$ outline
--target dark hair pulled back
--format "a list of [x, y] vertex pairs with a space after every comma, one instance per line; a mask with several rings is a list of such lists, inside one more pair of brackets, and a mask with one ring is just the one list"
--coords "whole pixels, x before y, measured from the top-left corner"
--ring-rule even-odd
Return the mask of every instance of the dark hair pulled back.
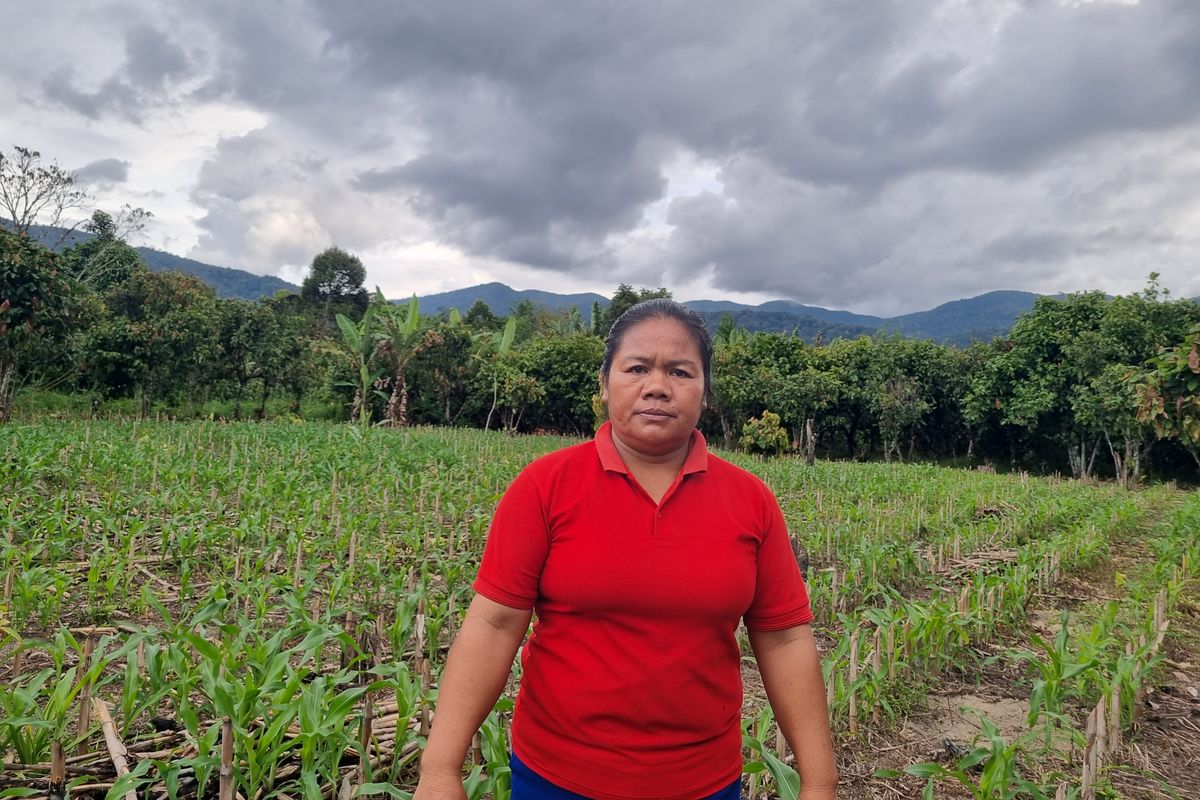
[[670, 319], [681, 324], [697, 345], [702, 363], [704, 384], [704, 396], [707, 401], [711, 393], [711, 376], [712, 342], [702, 317], [696, 312], [676, 301], [664, 298], [656, 298], [641, 302], [627, 309], [613, 324], [606, 339], [602, 372], [604, 379], [608, 380], [615, 355], [619, 350], [628, 331], [647, 320]]

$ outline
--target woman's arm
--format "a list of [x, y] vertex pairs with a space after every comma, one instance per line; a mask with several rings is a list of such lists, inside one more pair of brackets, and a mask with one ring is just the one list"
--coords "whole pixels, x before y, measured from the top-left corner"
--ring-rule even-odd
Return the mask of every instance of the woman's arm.
[[516, 653], [528, 629], [532, 611], [511, 608], [477, 594], [466, 613], [461, 629], [452, 645], [439, 685], [437, 706], [430, 737], [421, 759], [421, 777], [413, 800], [438, 799], [466, 796], [462, 785], [462, 769], [471, 740], [504, 689]]
[[796, 764], [801, 780], [800, 799], [805, 800], [833, 800], [836, 796], [838, 777], [819, 657], [809, 624], [805, 624], [778, 631], [749, 631], [749, 640], [757, 661], [760, 674], [778, 724], [796, 756]]

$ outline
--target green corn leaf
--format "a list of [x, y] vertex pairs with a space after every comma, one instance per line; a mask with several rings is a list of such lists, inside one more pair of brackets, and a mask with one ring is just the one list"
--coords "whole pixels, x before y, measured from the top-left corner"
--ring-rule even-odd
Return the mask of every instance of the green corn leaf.
[[399, 800], [409, 800], [413, 795], [400, 789], [391, 783], [376, 783], [364, 783], [356, 789], [355, 796], [384, 794], [390, 797]]
[[766, 765], [775, 783], [780, 796], [784, 800], [796, 800], [799, 794], [800, 784], [800, 779], [796, 770], [783, 762], [772, 752], [764, 749], [763, 754]]

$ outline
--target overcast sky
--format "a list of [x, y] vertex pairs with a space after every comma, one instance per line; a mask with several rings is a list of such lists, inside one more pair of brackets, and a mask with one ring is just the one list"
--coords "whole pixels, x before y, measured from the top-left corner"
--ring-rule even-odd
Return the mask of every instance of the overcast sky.
[[315, 253], [334, 243], [359, 255], [385, 294], [431, 293], [497, 280], [516, 287], [611, 294], [618, 282], [670, 287], [679, 299], [724, 298], [756, 302], [774, 297], [889, 316], [996, 289], [1136, 292], [1153, 270], [1176, 295], [1200, 296], [1200, 1], [934, 0], [828, 0], [824, 2], [619, 2], [225, 0], [86, 2], [0, 2], [0, 146], [24, 145], [77, 172], [104, 209], [141, 205], [155, 216], [142, 243], [208, 262], [299, 281]]

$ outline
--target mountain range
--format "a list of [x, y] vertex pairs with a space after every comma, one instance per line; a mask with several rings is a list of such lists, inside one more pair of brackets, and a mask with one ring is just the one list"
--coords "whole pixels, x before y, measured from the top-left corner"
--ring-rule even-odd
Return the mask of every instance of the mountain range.
[[[738, 327], [751, 331], [789, 332], [808, 340], [850, 337], [881, 332], [960, 345], [989, 340], [1007, 332], [1020, 314], [1030, 309], [1039, 295], [1024, 291], [1001, 290], [943, 304], [929, 310], [892, 317], [881, 317], [819, 307], [786, 300], [774, 300], [754, 306], [724, 300], [691, 300], [684, 303], [702, 315], [713, 331], [727, 313]], [[516, 304], [527, 300], [555, 312], [577, 307], [586, 324], [590, 319], [593, 302], [607, 308], [609, 298], [594, 293], [562, 294], [538, 290], [516, 290], [504, 284], [494, 282], [457, 290], [418, 297], [422, 313], [435, 314], [455, 307], [464, 315], [474, 302], [481, 299], [497, 315], [507, 315]], [[280, 291], [298, 292], [300, 287], [273, 276], [258, 275], [238, 269], [211, 265], [148, 247], [136, 248], [152, 271], [179, 271], [194, 275], [213, 288], [218, 296], [251, 300], [272, 296]], [[60, 250], [93, 237], [91, 233], [35, 225], [29, 232], [34, 239]]]
[[[1020, 314], [1031, 309], [1039, 295], [1024, 291], [1000, 290], [940, 305], [933, 309], [892, 317], [880, 317], [807, 305], [787, 300], [774, 300], [755, 306], [730, 301], [700, 300], [684, 301], [686, 305], [702, 315], [710, 330], [714, 330], [727, 313], [736, 325], [749, 331], [791, 332], [805, 339], [851, 337], [881, 332], [962, 345], [975, 341], [986, 341], [1006, 333]], [[590, 320], [592, 304], [597, 301], [602, 308], [608, 305], [608, 298], [592, 293], [566, 295], [534, 290], [517, 291], [501, 283], [488, 283], [472, 287], [419, 297], [420, 307], [424, 313], [437, 313], [454, 307], [464, 314], [478, 300], [484, 301], [495, 314], [508, 314], [517, 303], [528, 300], [555, 312], [577, 307], [585, 321]]]

